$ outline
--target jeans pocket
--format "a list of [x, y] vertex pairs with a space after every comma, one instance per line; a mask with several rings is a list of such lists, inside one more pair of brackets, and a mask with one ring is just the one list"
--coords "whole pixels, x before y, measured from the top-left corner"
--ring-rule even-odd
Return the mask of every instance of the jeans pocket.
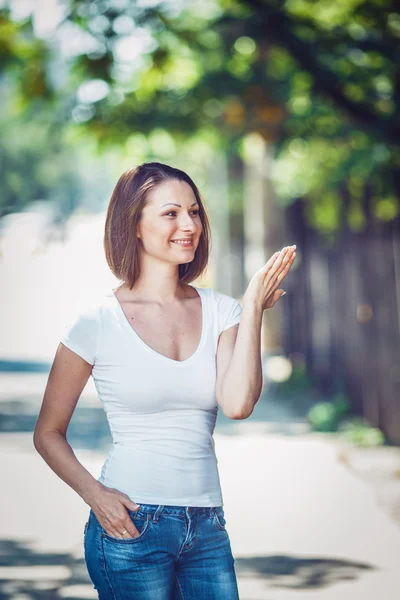
[[141, 515], [132, 513], [132, 511], [128, 511], [132, 521], [140, 534], [133, 538], [117, 538], [110, 535], [102, 528], [102, 537], [114, 543], [128, 544], [137, 543], [142, 539], [149, 527], [150, 519], [150, 515], [148, 516], [143, 514]]
[[224, 514], [224, 510], [222, 506], [220, 507], [215, 507], [213, 511], [213, 522], [218, 529], [224, 531], [226, 531], [226, 522]]

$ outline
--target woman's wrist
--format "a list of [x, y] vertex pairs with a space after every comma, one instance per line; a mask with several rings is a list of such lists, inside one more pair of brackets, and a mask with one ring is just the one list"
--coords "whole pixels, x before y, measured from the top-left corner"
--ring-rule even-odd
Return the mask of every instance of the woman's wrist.
[[243, 296], [241, 304], [242, 304], [242, 309], [252, 313], [256, 316], [262, 316], [264, 310], [258, 298], [254, 294], [246, 293], [248, 294]]
[[86, 487], [84, 491], [81, 495], [86, 504], [88, 504], [91, 508], [93, 503], [94, 499], [104, 487], [103, 484], [96, 480], [93, 481], [93, 482]]

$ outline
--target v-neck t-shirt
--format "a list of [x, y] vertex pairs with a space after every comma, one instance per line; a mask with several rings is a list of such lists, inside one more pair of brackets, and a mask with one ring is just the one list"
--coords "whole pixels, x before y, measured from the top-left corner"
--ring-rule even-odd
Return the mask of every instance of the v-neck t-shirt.
[[65, 328], [61, 342], [93, 366], [92, 373], [98, 396], [106, 414], [112, 437], [112, 445], [104, 463], [98, 480], [106, 486], [115, 488], [127, 494], [136, 503], [188, 506], [222, 506], [223, 502], [213, 436], [218, 410], [215, 393], [216, 379], [216, 353], [220, 333], [240, 322], [242, 307], [236, 299], [210, 288], [192, 287], [199, 293], [202, 307], [202, 329], [200, 341], [194, 353], [184, 361], [177, 361], [159, 353], [146, 344], [133, 329], [113, 291], [103, 295], [100, 301], [78, 312]]

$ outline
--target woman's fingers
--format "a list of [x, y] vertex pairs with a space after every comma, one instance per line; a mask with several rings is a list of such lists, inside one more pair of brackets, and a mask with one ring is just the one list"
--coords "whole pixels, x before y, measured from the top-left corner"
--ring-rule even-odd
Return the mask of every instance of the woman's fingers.
[[266, 286], [266, 290], [268, 294], [278, 287], [280, 283], [284, 277], [287, 273], [294, 259], [293, 256], [293, 251], [292, 247], [285, 247], [278, 255], [273, 264], [271, 268], [266, 269], [265, 275], [265, 279], [264, 283]]
[[123, 535], [120, 536], [124, 538], [129, 538], [129, 537], [133, 538], [138, 536], [139, 532], [128, 515], [127, 514], [127, 519], [122, 524], [122, 529], [120, 529], [120, 531], [121, 535], [123, 531], [127, 531], [128, 532]]
[[288, 246], [290, 247], [285, 247], [280, 251], [274, 253], [268, 261], [260, 270], [267, 274], [272, 274], [279, 270], [290, 258], [291, 254], [296, 246]]
[[265, 265], [264, 264], [263, 270], [266, 271], [274, 264], [278, 257], [280, 253], [279, 251], [275, 253], [274, 253]]
[[134, 538], [138, 536], [139, 532], [132, 522], [128, 516], [128, 520], [123, 521], [119, 524], [107, 528], [103, 527], [110, 536], [114, 537], [124, 539]]
[[135, 526], [128, 512], [124, 508], [125, 514], [121, 517], [113, 516], [112, 518], [104, 516], [96, 516], [101, 525], [106, 532], [108, 534], [113, 537], [124, 539], [134, 538], [138, 536], [139, 532]]
[[[296, 255], [295, 250], [295, 246], [284, 247], [281, 251], [274, 253], [266, 264], [260, 269], [259, 269], [251, 280], [243, 297], [243, 303], [248, 297], [250, 302], [258, 302], [262, 305], [264, 310], [271, 307], [272, 297], [278, 289], [282, 281], [288, 272], [293, 262]], [[278, 294], [276, 301], [282, 295]]]
[[282, 269], [279, 274], [277, 278], [280, 283], [282, 280], [287, 274], [290, 268], [293, 263], [296, 253], [294, 252], [288, 252], [285, 257], [282, 265]]
[[293, 263], [295, 256], [295, 252], [290, 249], [283, 253], [282, 254], [281, 261], [277, 269], [272, 272], [266, 274], [264, 283], [265, 287], [265, 293], [269, 296], [275, 293], [288, 273], [290, 268]]
[[260, 269], [261, 272], [266, 273], [278, 264], [279, 258], [281, 254], [282, 250], [274, 253], [264, 266]]
[[285, 264], [285, 259], [287, 258], [289, 251], [289, 247], [284, 247], [279, 253], [276, 259], [273, 264], [272, 269], [272, 273], [273, 273], [280, 270], [281, 269], [283, 264]]

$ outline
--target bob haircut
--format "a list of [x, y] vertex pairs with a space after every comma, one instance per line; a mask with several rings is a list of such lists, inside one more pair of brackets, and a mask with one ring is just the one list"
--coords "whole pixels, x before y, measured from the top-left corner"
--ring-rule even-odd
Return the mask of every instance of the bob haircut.
[[199, 190], [191, 178], [183, 171], [158, 162], [148, 162], [127, 170], [120, 177], [114, 189], [107, 209], [104, 239], [104, 249], [107, 262], [113, 274], [132, 289], [140, 274], [140, 246], [141, 242], [137, 237], [136, 227], [141, 217], [142, 210], [146, 206], [148, 193], [156, 186], [165, 181], [172, 180], [184, 181], [191, 186], [199, 206], [199, 214], [203, 228], [194, 257], [191, 262], [178, 265], [179, 282], [189, 283], [200, 276], [207, 267], [210, 249], [211, 234], [209, 222]]

